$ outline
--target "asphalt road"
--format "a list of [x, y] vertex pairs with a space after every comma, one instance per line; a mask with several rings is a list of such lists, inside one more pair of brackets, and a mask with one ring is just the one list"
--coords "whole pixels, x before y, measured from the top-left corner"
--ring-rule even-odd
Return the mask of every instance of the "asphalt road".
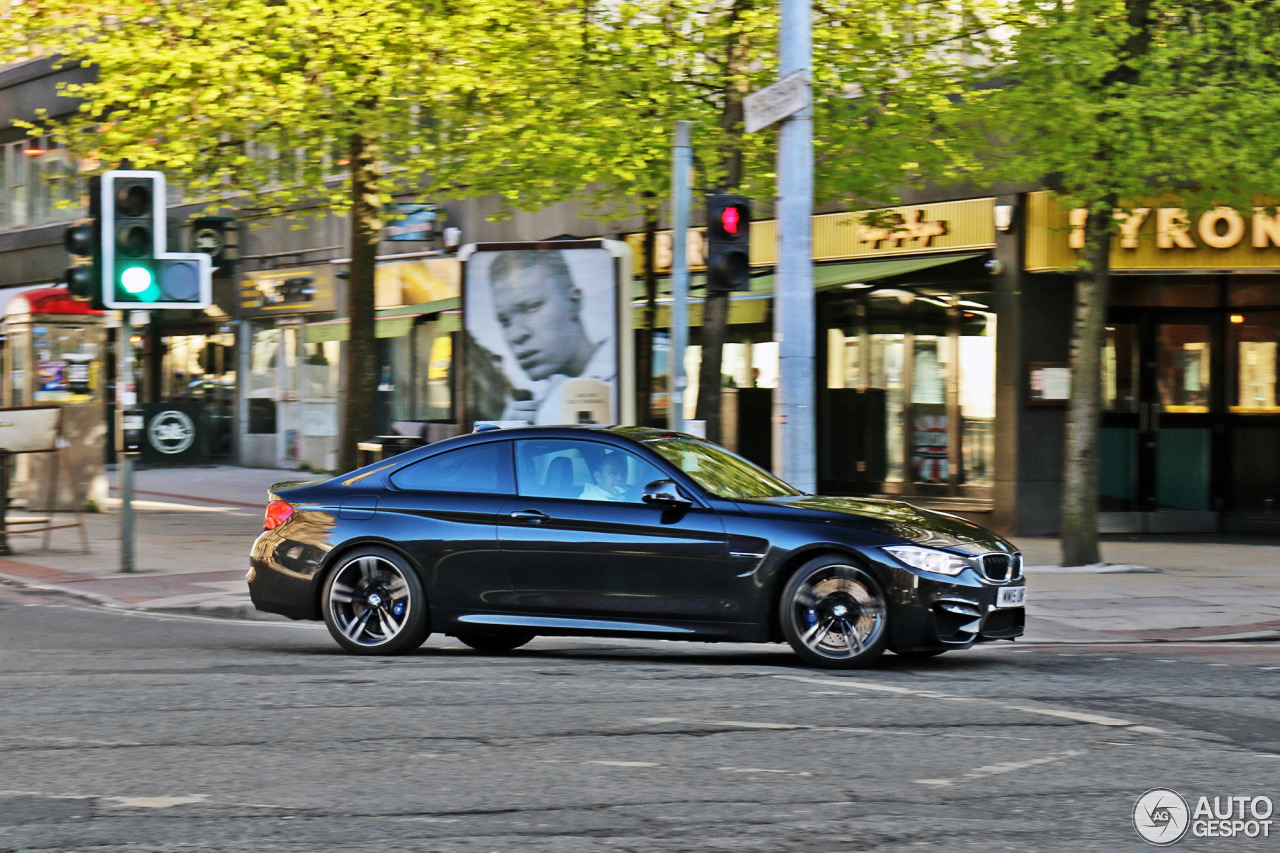
[[[1147, 850], [1130, 821], [1139, 795], [1165, 785], [1188, 797], [1280, 796], [1280, 643], [993, 646], [911, 664], [889, 655], [874, 669], [845, 674], [803, 668], [783, 647], [543, 639], [507, 657], [484, 657], [440, 636], [404, 659], [360, 659], [341, 654], [320, 625], [240, 622], [112, 611], [53, 595], [0, 587], [0, 851], [550, 851], [658, 851]], [[1279, 813], [1273, 838], [1184, 839], [1172, 849], [1244, 851], [1280, 849]]]

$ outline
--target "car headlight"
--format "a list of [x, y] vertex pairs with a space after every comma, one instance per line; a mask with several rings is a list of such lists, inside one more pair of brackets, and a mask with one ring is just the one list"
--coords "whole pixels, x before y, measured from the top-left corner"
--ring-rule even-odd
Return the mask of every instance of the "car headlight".
[[889, 546], [882, 548], [903, 563], [914, 568], [934, 573], [956, 576], [970, 566], [970, 562], [965, 558], [934, 549], [915, 546]]

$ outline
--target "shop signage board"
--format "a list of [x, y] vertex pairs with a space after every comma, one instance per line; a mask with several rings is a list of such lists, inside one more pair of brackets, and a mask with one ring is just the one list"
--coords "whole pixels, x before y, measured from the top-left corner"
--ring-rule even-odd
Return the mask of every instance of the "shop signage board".
[[[816, 215], [812, 219], [812, 252], [814, 262], [842, 261], [988, 250], [995, 247], [994, 198], [980, 198], [931, 204], [911, 205], [875, 210]], [[762, 220], [751, 222], [751, 266], [775, 266], [777, 258], [777, 220]], [[660, 274], [668, 273], [672, 254], [672, 231], [659, 231], [656, 236], [656, 267]], [[686, 241], [686, 251], [691, 271], [703, 269], [703, 235], [699, 229], [690, 229]], [[644, 234], [628, 234], [626, 239], [635, 260], [635, 276], [644, 275]]]
[[[1130, 204], [1115, 208], [1116, 232], [1112, 242], [1111, 268], [1120, 272], [1173, 270], [1280, 270], [1280, 210], [1262, 203], [1248, 211], [1222, 206], [1191, 212], [1176, 197]], [[1088, 215], [1086, 209], [1067, 209], [1052, 193], [1042, 192], [1028, 194], [1026, 267], [1030, 271], [1072, 270], [1077, 266], [1084, 243]]]
[[422, 242], [435, 240], [437, 236], [438, 216], [436, 205], [423, 203], [396, 203], [388, 206], [387, 213], [388, 218], [385, 230], [385, 238], [390, 241]]
[[292, 267], [278, 270], [247, 272], [242, 282], [238, 316], [245, 317], [284, 316], [307, 313], [333, 312], [336, 305], [335, 291], [336, 275], [332, 264], [325, 263], [299, 267]]

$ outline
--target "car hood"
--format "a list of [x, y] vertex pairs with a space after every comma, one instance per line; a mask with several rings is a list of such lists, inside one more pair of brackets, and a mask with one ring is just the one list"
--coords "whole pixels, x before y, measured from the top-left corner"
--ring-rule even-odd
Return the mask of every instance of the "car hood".
[[879, 499], [807, 495], [794, 497], [783, 497], [754, 501], [739, 501], [740, 506], [750, 514], [763, 516], [807, 517], [817, 521], [850, 525], [881, 534], [935, 547], [977, 542], [1004, 542], [1001, 538], [986, 528], [955, 515], [920, 508], [901, 501]]

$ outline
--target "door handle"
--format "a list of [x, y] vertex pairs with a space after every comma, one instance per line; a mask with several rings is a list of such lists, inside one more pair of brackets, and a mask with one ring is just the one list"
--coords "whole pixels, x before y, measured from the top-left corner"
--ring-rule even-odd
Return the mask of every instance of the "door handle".
[[537, 510], [525, 510], [521, 511], [515, 511], [510, 513], [510, 517], [516, 520], [535, 524], [540, 522], [549, 518], [545, 513]]

